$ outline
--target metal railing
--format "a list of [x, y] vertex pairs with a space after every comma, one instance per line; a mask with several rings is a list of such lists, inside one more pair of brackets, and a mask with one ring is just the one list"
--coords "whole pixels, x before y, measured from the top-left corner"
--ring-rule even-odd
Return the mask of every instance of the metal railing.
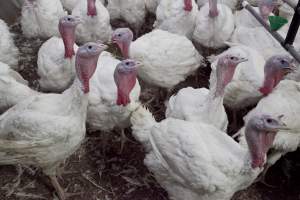
[[288, 0], [284, 1], [295, 10], [295, 12], [287, 34], [285, 39], [277, 32], [276, 31], [272, 31], [270, 27], [261, 17], [253, 8], [247, 1], [243, 1], [242, 6], [246, 9], [251, 13], [266, 30], [280, 43], [282, 47], [288, 51], [295, 59], [299, 64], [300, 62], [300, 56], [293, 46], [299, 27], [300, 23], [300, 0], [299, 0], [297, 5], [295, 6], [294, 7], [293, 3]]

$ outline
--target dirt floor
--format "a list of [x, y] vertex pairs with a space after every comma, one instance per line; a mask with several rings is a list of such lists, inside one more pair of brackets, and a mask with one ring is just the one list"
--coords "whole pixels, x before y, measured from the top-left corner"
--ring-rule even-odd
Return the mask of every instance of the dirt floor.
[[[61, 176], [60, 181], [68, 193], [74, 195], [68, 199], [79, 200], [168, 200], [168, 195], [159, 185], [155, 180], [152, 175], [143, 164], [145, 153], [142, 146], [132, 138], [129, 128], [125, 133], [131, 141], [126, 144], [124, 150], [120, 155], [120, 129], [109, 133], [88, 131], [86, 140], [80, 149], [70, 158], [66, 161], [64, 166], [61, 170]], [[233, 200], [300, 200], [300, 153], [298, 151], [287, 155], [271, 168], [267, 176], [267, 182], [275, 187], [267, 187], [259, 183], [255, 184], [248, 189], [240, 192], [234, 196]], [[53, 189], [48, 185], [47, 181], [41, 172], [37, 169], [26, 169], [22, 177], [22, 182], [12, 195], [7, 196], [8, 189], [11, 188], [17, 174], [14, 166], [0, 166], [0, 200], [26, 200], [43, 199], [50, 200], [55, 199]], [[20, 64], [23, 68], [19, 71], [30, 83], [31, 87], [38, 90], [38, 77], [36, 73], [36, 56], [39, 48], [43, 41], [34, 39], [27, 39], [22, 36], [19, 24], [15, 24], [11, 29], [16, 35], [16, 43], [21, 52]], [[164, 92], [160, 92], [161, 96], [156, 96], [158, 88], [144, 88], [141, 97], [141, 102], [146, 102], [155, 96], [156, 100], [147, 105], [158, 121], [164, 119], [165, 108], [164, 103], [166, 96]], [[175, 87], [172, 93], [176, 92], [181, 88], [188, 86], [199, 87], [207, 87], [210, 71], [208, 66], [198, 70], [195, 74], [191, 76], [184, 82]], [[239, 112], [239, 126], [229, 132], [234, 132], [243, 125], [242, 116], [247, 112]], [[104, 148], [103, 141], [103, 137], [108, 137], [108, 145]], [[146, 26], [143, 30], [144, 33], [150, 30], [150, 26]], [[153, 18], [149, 17], [147, 24], [152, 24]], [[230, 119], [232, 113], [228, 110]], [[116, 23], [120, 26], [120, 21]]]

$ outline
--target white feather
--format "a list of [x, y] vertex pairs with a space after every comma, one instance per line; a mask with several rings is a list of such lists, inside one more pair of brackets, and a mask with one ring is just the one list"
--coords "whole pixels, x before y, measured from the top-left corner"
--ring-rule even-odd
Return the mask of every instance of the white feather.
[[107, 10], [99, 0], [96, 0], [96, 5], [97, 15], [93, 17], [87, 15], [87, 0], [78, 0], [78, 2], [72, 11], [72, 15], [81, 17], [82, 23], [77, 26], [76, 29], [76, 41], [83, 43], [93, 41], [101, 40], [102, 42], [106, 42], [110, 40], [111, 35], [112, 31], [110, 23], [110, 18], [109, 14]]
[[234, 29], [234, 17], [230, 8], [223, 4], [218, 3], [217, 5], [218, 9], [219, 15], [213, 18], [209, 17], [209, 5], [207, 2], [200, 10], [196, 19], [196, 26], [193, 35], [193, 40], [206, 47], [213, 48], [218, 48], [226, 46], [225, 42], [230, 39], [231, 36]]
[[160, 30], [156, 30], [144, 35], [132, 43], [130, 49], [130, 57], [138, 61], [141, 61], [143, 65], [139, 69], [138, 73], [141, 78], [148, 83], [154, 85], [166, 88], [170, 88], [174, 86], [185, 79], [189, 75], [195, 71], [201, 64], [203, 58], [198, 52], [193, 45], [191, 41], [186, 38], [186, 37], [175, 34], [170, 33], [166, 31]]
[[15, 105], [21, 101], [31, 96], [37, 95], [39, 93], [27, 87], [27, 81], [23, 79], [21, 75], [17, 72], [11, 69], [10, 68], [9, 66], [5, 64], [0, 62], [0, 113], [4, 112], [5, 111], [11, 107]]
[[53, 36], [59, 36], [58, 26], [59, 20], [62, 17], [67, 14], [64, 11], [60, 0], [50, 0], [52, 1], [44, 0], [37, 0], [33, 2], [34, 6], [32, 7], [27, 6], [24, 4], [22, 8], [22, 15], [21, 22], [23, 34], [27, 37], [38, 37], [49, 38]]
[[117, 98], [117, 89], [116, 85], [114, 81], [114, 71], [117, 65], [120, 61], [114, 58], [110, 53], [106, 52], [102, 52], [99, 58], [98, 65], [94, 75], [90, 81], [90, 88], [89, 101], [87, 121], [91, 129], [108, 131], [113, 129], [117, 127], [121, 128], [125, 128], [130, 125], [129, 118], [132, 112], [139, 104], [140, 86], [138, 81], [136, 81], [136, 84], [130, 94], [131, 103], [125, 107], [123, 106], [119, 106], [116, 104]]
[[17, 47], [15, 45], [13, 39], [13, 35], [11, 34], [7, 25], [4, 21], [0, 19], [0, 35], [1, 33], [0, 42], [0, 61], [5, 63], [12, 67], [14, 69], [18, 70], [18, 63], [19, 51]]
[[[72, 83], [74, 79], [75, 75], [75, 67], [74, 69], [75, 62], [75, 58], [73, 55], [72, 59], [65, 58], [65, 51], [64, 44], [61, 38], [56, 37], [52, 37], [44, 43], [40, 48], [38, 54], [38, 74], [40, 78], [39, 82], [42, 90], [45, 91], [57, 92], [61, 92], [68, 88]], [[74, 49], [76, 53], [78, 46], [74, 43]]]
[[192, 4], [193, 8], [190, 12], [184, 10], [184, 1], [182, 0], [161, 0], [157, 8], [156, 13], [156, 17], [155, 28], [157, 28], [181, 35], [187, 36], [190, 40], [191, 39], [195, 26], [195, 22], [198, 11], [198, 7], [195, 1], [196, 0], [192, 0]]

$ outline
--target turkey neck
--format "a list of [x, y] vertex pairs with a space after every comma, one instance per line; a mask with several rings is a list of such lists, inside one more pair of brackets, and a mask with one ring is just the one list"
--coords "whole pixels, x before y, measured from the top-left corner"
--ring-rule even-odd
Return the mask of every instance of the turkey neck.
[[259, 131], [254, 128], [250, 125], [251, 126], [247, 125], [245, 129], [245, 134], [248, 146], [249, 152], [251, 156], [251, 164], [253, 169], [259, 167], [263, 167], [263, 165], [265, 161], [265, 156], [271, 146], [272, 145], [276, 135], [276, 133], [270, 132]]
[[[216, 113], [219, 113], [222, 108], [223, 104], [224, 96], [224, 92], [218, 92], [218, 86], [216, 85], [221, 84], [217, 82], [217, 83], [211, 86], [209, 90], [209, 93], [206, 99], [205, 105], [205, 109], [204, 113], [207, 113], [208, 119], [211, 123], [214, 119], [215, 121], [215, 117]], [[215, 77], [214, 77], [215, 79], [217, 78]]]
[[267, 77], [266, 75], [263, 86], [259, 89], [260, 92], [265, 96], [266, 96], [270, 93], [271, 93], [276, 84], [274, 79], [271, 77]]
[[96, 3], [95, 1], [97, 0], [87, 0], [87, 15], [93, 17], [97, 15]]
[[266, 71], [265, 74], [264, 84], [263, 85], [259, 90], [264, 96], [266, 96], [272, 92], [273, 90], [282, 79], [283, 79], [284, 75], [279, 70], [278, 72], [274, 71]]
[[192, 11], [193, 7], [192, 4], [192, 0], [184, 0], [184, 7], [185, 5], [184, 10], [185, 10], [189, 12]]
[[225, 89], [225, 87], [229, 84], [233, 77], [235, 70], [236, 66], [231, 65], [227, 65], [222, 61], [218, 61], [216, 68], [216, 72], [214, 77], [213, 75], [211, 83], [215, 83], [210, 88], [208, 96], [206, 101], [205, 112], [209, 114], [207, 115], [212, 117], [213, 118], [208, 120], [213, 121], [217, 112], [218, 114], [222, 108], [223, 104]]
[[120, 48], [124, 58], [127, 59], [129, 58], [130, 52], [130, 46], [132, 41], [126, 41], [122, 42], [119, 46]]
[[209, 16], [212, 18], [217, 17], [219, 13], [218, 12], [217, 4], [217, 0], [209, 0]]
[[66, 96], [65, 97], [64, 100], [69, 102], [71, 112], [80, 116], [84, 121], [86, 118], [87, 109], [88, 101], [88, 94], [85, 94], [83, 91], [83, 87], [81, 82], [77, 76], [74, 80], [73, 84], [71, 85], [69, 89], [65, 90], [62, 95]]
[[75, 40], [75, 27], [62, 27], [62, 25], [60, 25], [59, 28], [60, 34], [61, 34], [64, 45], [65, 51], [65, 58], [69, 58], [71, 59], [75, 54], [74, 48]]
[[225, 91], [225, 87], [230, 83], [234, 75], [235, 70], [236, 66], [227, 65], [222, 61], [218, 61], [216, 68], [216, 71], [215, 76], [211, 77], [214, 79], [210, 82], [217, 84], [212, 85], [212, 86], [209, 91], [209, 98], [211, 102], [217, 101], [219, 103], [223, 104], [223, 100]]

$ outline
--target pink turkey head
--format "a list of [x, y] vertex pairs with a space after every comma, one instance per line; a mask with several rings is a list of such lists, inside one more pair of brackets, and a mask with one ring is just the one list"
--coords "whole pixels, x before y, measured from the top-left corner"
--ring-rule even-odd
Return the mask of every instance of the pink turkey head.
[[107, 46], [101, 43], [97, 43], [89, 42], [78, 48], [76, 55], [76, 62], [75, 60], [76, 72], [78, 77], [82, 85], [83, 90], [84, 94], [89, 92], [89, 81], [96, 69], [99, 56], [101, 52], [105, 50]]
[[130, 102], [130, 93], [134, 87], [136, 83], [137, 73], [137, 69], [140, 64], [140, 63], [130, 59], [126, 59], [119, 63], [116, 68], [114, 74], [114, 78], [117, 88], [118, 95], [117, 96], [117, 105], [121, 105], [125, 106], [129, 104]]
[[247, 59], [242, 57], [239, 55], [228, 54], [219, 58], [217, 65], [216, 70], [217, 81], [216, 92], [215, 96], [219, 96], [224, 94], [224, 90], [228, 83], [232, 80], [235, 70], [239, 63], [241, 63], [247, 61]]
[[279, 82], [283, 79], [285, 75], [295, 70], [296, 68], [294, 64], [294, 60], [293, 59], [286, 55], [275, 55], [268, 59], [265, 65], [264, 70], [265, 74], [264, 85], [258, 90], [265, 96], [272, 92], [273, 88], [275, 88]]
[[193, 7], [192, 4], [192, 0], [184, 0], [184, 10], [189, 12], [192, 11]]
[[96, 1], [97, 0], [87, 0], [87, 15], [92, 17], [97, 16]]
[[72, 58], [73, 55], [75, 55], [74, 47], [75, 41], [75, 29], [77, 25], [81, 22], [79, 17], [70, 15], [69, 15], [62, 17], [59, 21], [59, 31], [62, 37], [64, 43], [65, 49], [65, 58]]
[[119, 28], [115, 30], [112, 35], [112, 39], [113, 43], [116, 43], [119, 47], [121, 51], [123, 56], [125, 59], [129, 58], [129, 53], [130, 45], [133, 39], [133, 35], [132, 31], [128, 28]]
[[258, 167], [263, 167], [265, 160], [266, 153], [267, 153], [269, 149], [272, 145], [276, 135], [278, 131], [283, 130], [289, 130], [286, 125], [282, 122], [282, 119], [283, 115], [281, 115], [276, 118], [272, 117], [268, 115], [258, 115], [260, 116], [255, 116], [250, 119], [247, 124], [245, 130], [245, 134], [250, 153], [251, 157], [251, 165], [253, 169], [257, 168]]

